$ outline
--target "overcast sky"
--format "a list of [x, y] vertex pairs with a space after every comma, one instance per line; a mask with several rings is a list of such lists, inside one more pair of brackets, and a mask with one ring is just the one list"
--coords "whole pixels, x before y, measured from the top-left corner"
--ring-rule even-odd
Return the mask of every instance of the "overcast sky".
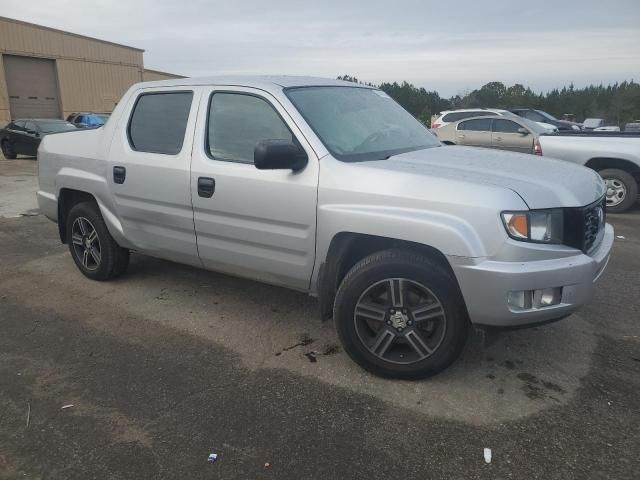
[[634, 79], [640, 81], [640, 0], [539, 0], [535, 1], [505, 0], [409, 0], [322, 0], [311, 2], [300, 0], [108, 0], [55, 0], [32, 2], [21, 0], [2, 0], [1, 15], [145, 49], [145, 67], [190, 76], [224, 74], [300, 74], [333, 77], [346, 73], [374, 83], [405, 80], [447, 96], [468, 91], [494, 80], [509, 84], [522, 83], [538, 91], [573, 83], [578, 86]]

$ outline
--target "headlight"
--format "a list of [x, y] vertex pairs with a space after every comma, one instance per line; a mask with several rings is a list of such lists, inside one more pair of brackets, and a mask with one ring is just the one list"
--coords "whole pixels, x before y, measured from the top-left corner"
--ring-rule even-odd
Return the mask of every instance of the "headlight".
[[552, 244], [559, 244], [563, 243], [564, 216], [562, 209], [548, 209], [546, 210], [535, 210], [519, 212], [504, 212], [501, 214], [504, 225], [510, 237], [516, 240]]

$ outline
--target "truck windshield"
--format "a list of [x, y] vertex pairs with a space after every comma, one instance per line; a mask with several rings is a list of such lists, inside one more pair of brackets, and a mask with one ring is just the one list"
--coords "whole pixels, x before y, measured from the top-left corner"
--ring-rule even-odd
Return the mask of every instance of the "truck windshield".
[[334, 157], [342, 161], [359, 161], [382, 160], [394, 155], [411, 151], [440, 146], [440, 142], [419, 122], [385, 93], [375, 89], [356, 87], [325, 86], [321, 87], [297, 87], [285, 89], [285, 93]]

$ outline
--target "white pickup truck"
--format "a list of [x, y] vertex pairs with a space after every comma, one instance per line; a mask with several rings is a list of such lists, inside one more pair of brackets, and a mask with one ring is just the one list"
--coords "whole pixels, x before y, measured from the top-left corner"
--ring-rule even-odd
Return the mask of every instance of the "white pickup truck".
[[598, 171], [605, 181], [607, 188], [607, 210], [612, 213], [621, 213], [632, 207], [637, 200], [640, 180], [640, 135], [633, 134], [602, 132], [598, 133], [569, 133], [541, 134], [538, 139], [543, 155], [569, 161], [583, 165]]
[[421, 124], [381, 90], [352, 83], [313, 78], [282, 77], [185, 79], [137, 84], [126, 93], [104, 127], [46, 136], [39, 147], [39, 206], [43, 213], [58, 224], [59, 233], [81, 273], [93, 280], [106, 280], [125, 273], [131, 251], [296, 289], [318, 297], [323, 318], [333, 317], [345, 351], [361, 366], [377, 374], [397, 378], [422, 378], [446, 368], [462, 351], [470, 325], [518, 327], [562, 319], [587, 302], [608, 261], [613, 241], [613, 228], [605, 222], [605, 186], [600, 176], [588, 168], [542, 157], [531, 163], [529, 155], [462, 147], [446, 148]]

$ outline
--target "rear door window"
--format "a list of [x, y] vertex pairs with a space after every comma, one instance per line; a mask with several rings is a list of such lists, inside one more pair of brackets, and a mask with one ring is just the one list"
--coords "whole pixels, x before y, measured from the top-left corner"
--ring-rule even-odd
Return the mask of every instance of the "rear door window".
[[178, 154], [182, 149], [184, 141], [187, 123], [193, 98], [193, 92], [167, 92], [157, 93], [153, 92], [140, 95], [137, 100], [129, 121], [128, 135], [131, 148], [136, 151], [172, 155]]
[[458, 126], [458, 130], [473, 131], [478, 131], [487, 132], [491, 131], [491, 125], [492, 119], [472, 119], [460, 123]]
[[493, 122], [493, 131], [503, 133], [519, 133], [518, 131], [521, 126], [515, 122], [509, 120], [499, 119], [494, 119]]

